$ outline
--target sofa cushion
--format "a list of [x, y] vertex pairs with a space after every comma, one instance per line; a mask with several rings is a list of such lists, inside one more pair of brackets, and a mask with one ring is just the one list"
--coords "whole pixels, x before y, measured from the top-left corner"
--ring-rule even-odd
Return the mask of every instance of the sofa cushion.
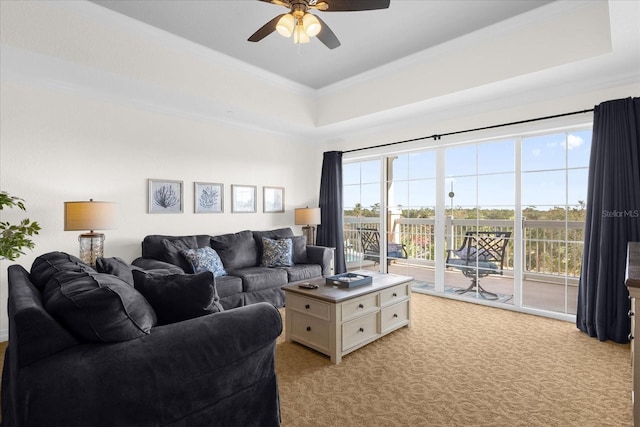
[[279, 267], [287, 272], [288, 280], [289, 283], [294, 282], [313, 279], [322, 276], [322, 269], [320, 265], [316, 264], [297, 264], [290, 267]]
[[164, 249], [162, 262], [164, 261], [180, 267], [186, 272], [192, 271], [191, 263], [181, 254], [182, 250], [194, 249], [198, 248], [198, 243], [195, 236], [185, 236], [183, 237], [167, 238], [162, 240], [161, 244]]
[[224, 266], [227, 271], [234, 269], [239, 269], [258, 265], [257, 250], [256, 244], [251, 231], [246, 230], [236, 233], [228, 234], [211, 237], [210, 243], [212, 248], [216, 251], [222, 260]]
[[275, 239], [287, 237], [293, 237], [293, 233], [291, 228], [281, 228], [277, 229], [262, 231], [253, 231], [253, 235], [255, 240], [258, 254], [258, 259], [261, 260], [262, 259], [263, 247], [262, 238], [266, 238]]
[[63, 252], [54, 251], [38, 256], [34, 261], [31, 268], [30, 276], [30, 280], [40, 292], [43, 292], [46, 285], [55, 274], [61, 271], [95, 272], [95, 270], [78, 258]]
[[235, 294], [239, 294], [243, 292], [242, 278], [228, 275], [226, 276], [222, 276], [215, 279], [216, 283], [216, 289], [220, 298], [224, 298]]
[[53, 316], [57, 318], [75, 335], [87, 341], [110, 342], [119, 342], [137, 338], [146, 335], [157, 322], [155, 312], [143, 296], [123, 280], [115, 276], [102, 273], [93, 273], [68, 270], [56, 273], [46, 285], [43, 298], [45, 309]]
[[195, 273], [199, 273], [205, 271], [211, 271], [214, 275], [214, 277], [218, 277], [227, 275], [222, 262], [217, 252], [210, 247], [206, 247], [193, 249], [187, 249], [180, 252], [191, 264], [192, 270]]
[[243, 291], [246, 292], [256, 291], [265, 289], [282, 287], [288, 283], [287, 274], [285, 270], [281, 268], [255, 267], [250, 267], [237, 270], [228, 270], [228, 274], [242, 278], [243, 287]]
[[196, 274], [156, 275], [138, 271], [133, 271], [135, 288], [139, 290], [149, 302], [156, 312], [159, 324], [169, 324], [216, 312], [223, 311], [216, 288], [215, 279], [212, 272], [208, 271]]
[[100, 257], [96, 259], [96, 272], [114, 275], [120, 278], [133, 287], [134, 285], [132, 270], [143, 270], [139, 267], [130, 265], [121, 258], [116, 257], [108, 258]]
[[293, 265], [293, 241], [290, 239], [275, 240], [264, 237], [262, 238], [263, 246], [263, 250], [261, 266], [266, 267], [270, 267], [289, 266]]
[[291, 239], [293, 246], [293, 264], [308, 264], [307, 247], [307, 243], [306, 236], [281, 237], [279, 235], [277, 239]]

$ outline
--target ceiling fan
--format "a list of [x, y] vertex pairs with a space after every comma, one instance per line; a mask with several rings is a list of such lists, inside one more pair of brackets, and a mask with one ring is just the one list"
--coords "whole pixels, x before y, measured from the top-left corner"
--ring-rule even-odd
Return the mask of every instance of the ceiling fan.
[[325, 0], [321, 1], [315, 0], [258, 0], [289, 8], [290, 12], [276, 16], [255, 32], [247, 41], [258, 42], [268, 35], [275, 31], [287, 38], [293, 36], [295, 44], [308, 43], [311, 37], [317, 36], [319, 40], [331, 49], [339, 47], [341, 43], [331, 29], [317, 16], [308, 12], [309, 9], [328, 12], [361, 11], [368, 10], [385, 9], [389, 7], [390, 0]]

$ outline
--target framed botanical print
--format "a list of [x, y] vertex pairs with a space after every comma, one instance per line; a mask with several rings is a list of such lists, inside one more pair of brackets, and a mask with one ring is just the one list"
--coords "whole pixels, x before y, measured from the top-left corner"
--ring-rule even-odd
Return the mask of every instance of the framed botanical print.
[[224, 184], [219, 183], [194, 182], [194, 213], [222, 213], [224, 210]]
[[256, 186], [246, 185], [233, 185], [232, 183], [231, 188], [232, 197], [231, 206], [232, 213], [256, 213]]
[[148, 179], [148, 213], [183, 213], [183, 181], [154, 179]]
[[263, 212], [268, 213], [277, 213], [284, 212], [284, 187], [266, 187], [266, 185], [263, 189]]

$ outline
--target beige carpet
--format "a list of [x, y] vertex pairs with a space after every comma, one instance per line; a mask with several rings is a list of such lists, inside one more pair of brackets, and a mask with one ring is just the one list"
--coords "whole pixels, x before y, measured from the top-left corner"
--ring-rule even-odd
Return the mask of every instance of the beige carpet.
[[580, 332], [570, 323], [431, 296], [413, 293], [413, 326], [399, 330], [344, 357], [340, 365], [332, 365], [327, 357], [294, 343], [284, 343], [284, 334], [278, 340], [277, 357], [283, 426], [370, 427], [385, 426], [631, 426], [631, 375], [629, 346], [597, 341]]
[[[629, 347], [593, 339], [578, 331], [573, 324], [421, 294], [413, 293], [413, 328], [403, 328], [345, 357], [340, 365], [331, 365], [329, 358], [297, 344], [284, 342], [284, 334], [278, 339], [277, 356], [283, 427], [298, 427], [485, 426], [616, 426], [631, 426], [631, 375]], [[4, 353], [6, 343], [1, 343], [0, 356]]]

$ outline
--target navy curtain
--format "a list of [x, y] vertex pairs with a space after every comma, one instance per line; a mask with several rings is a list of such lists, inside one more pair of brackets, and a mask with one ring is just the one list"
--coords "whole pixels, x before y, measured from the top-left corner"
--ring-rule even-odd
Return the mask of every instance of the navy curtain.
[[627, 343], [630, 329], [628, 292], [624, 284], [627, 242], [640, 240], [640, 97], [603, 102], [594, 108], [593, 135], [590, 157], [585, 235], [581, 274], [579, 285], [576, 323], [580, 330], [602, 341], [611, 340], [620, 343]]
[[346, 267], [344, 255], [343, 214], [342, 155], [342, 152], [333, 151], [324, 153], [323, 158], [322, 172], [320, 189], [319, 206], [321, 209], [321, 223], [318, 227], [316, 245], [335, 248], [334, 265], [334, 274], [346, 272]]

